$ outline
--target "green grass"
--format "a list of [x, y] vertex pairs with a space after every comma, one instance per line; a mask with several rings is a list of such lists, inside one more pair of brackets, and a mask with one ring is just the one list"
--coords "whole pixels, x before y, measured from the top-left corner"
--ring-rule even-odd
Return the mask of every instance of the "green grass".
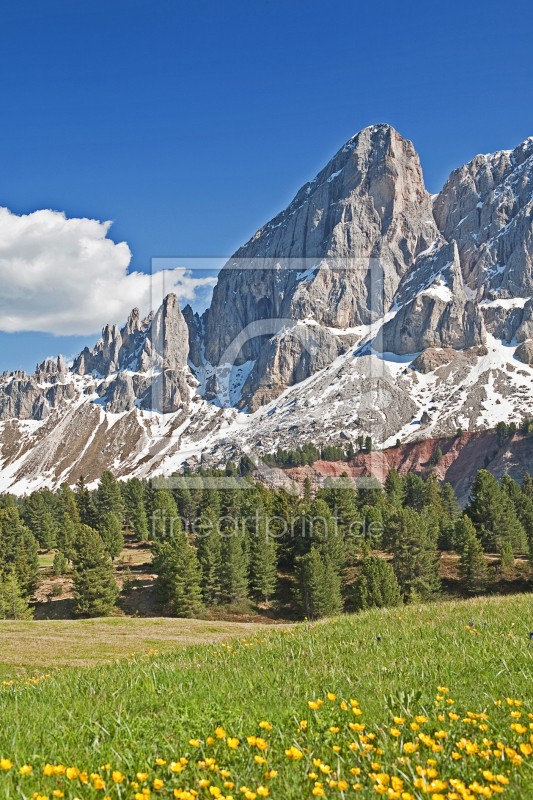
[[262, 628], [256, 624], [250, 623], [219, 622], [165, 618], [116, 618], [73, 620], [0, 621], [0, 679], [27, 674], [31, 675], [46, 669], [63, 666], [88, 666], [146, 651], [153, 648], [161, 652], [180, 645], [213, 642], [225, 637], [248, 634]]
[[[504, 798], [533, 798], [533, 756], [520, 753], [519, 744], [528, 744], [533, 711], [533, 650], [529, 634], [533, 629], [533, 595], [519, 595], [403, 608], [397, 611], [375, 611], [317, 624], [303, 623], [283, 630], [254, 629], [244, 637], [206, 645], [178, 647], [167, 653], [139, 655], [96, 667], [64, 667], [33, 683], [17, 680], [0, 691], [0, 756], [14, 761], [14, 766], [0, 775], [0, 798], [30, 797], [39, 791], [51, 800], [54, 787], [68, 798], [134, 798], [143, 786], [152, 788], [152, 796], [188, 796], [173, 789], [194, 789], [202, 800], [216, 796], [197, 781], [206, 779], [226, 796], [242, 798], [241, 786], [256, 794], [259, 784], [266, 784], [273, 800], [320, 796], [377, 798], [375, 783], [368, 773], [388, 774], [382, 781], [400, 778], [409, 797], [454, 797], [452, 784], [425, 792], [415, 785], [417, 767], [427, 768], [427, 758], [434, 759], [439, 780], [460, 779], [468, 785], [501, 786]], [[43, 767], [47, 762], [99, 773], [108, 785], [100, 790], [61, 775], [43, 776]], [[365, 733], [377, 734], [369, 743], [383, 752], [350, 749], [349, 744], [364, 745], [349, 724], [365, 724]], [[137, 771], [149, 774], [136, 788], [124, 781], [114, 786], [109, 770], [101, 769], [108, 763], [134, 781]], [[228, 772], [234, 788], [224, 787], [220, 771], [197, 765], [208, 757]], [[217, 725], [241, 742], [235, 750], [214, 734]], [[508, 754], [494, 755], [498, 740], [521, 754], [522, 763]], [[246, 742], [249, 735], [262, 736], [269, 743], [266, 752]], [[462, 736], [475, 744], [485, 755], [469, 754], [461, 745]], [[170, 771], [169, 763], [181, 757], [189, 761], [180, 774]], [[436, 752], [416, 737], [426, 732], [443, 751]], [[415, 732], [408, 726], [417, 713], [429, 718]], [[488, 721], [463, 722], [468, 713], [487, 713]], [[483, 776], [483, 770], [502, 775], [508, 786]], [[357, 698], [363, 713], [355, 716], [348, 701]], [[330, 787], [326, 780], [346, 780], [348, 788]], [[21, 777], [19, 769], [24, 763], [34, 766], [31, 773]], [[302, 758], [293, 759], [284, 754], [293, 745]], [[162, 791], [153, 791], [154, 776], [164, 781]], [[410, 756], [402, 747], [412, 741], [418, 748]], [[310, 709], [308, 700], [324, 700], [318, 710]], [[264, 779], [266, 768], [278, 771], [276, 778]], [[89, 649], [93, 634], [89, 623], [85, 629]], [[519, 699], [523, 706], [509, 706], [505, 698]], [[259, 728], [262, 719], [272, 724], [272, 731]], [[526, 732], [512, 731], [510, 724], [524, 725]], [[392, 722], [392, 714], [404, 717], [406, 724]], [[449, 732], [445, 739], [433, 736], [439, 729]], [[390, 727], [402, 731], [397, 739], [390, 734]], [[254, 757], [263, 755], [267, 764], [258, 764]], [[448, 712], [460, 714], [457, 721], [450, 720]], [[298, 724], [302, 719], [308, 722], [305, 732]], [[327, 691], [337, 695], [334, 701], [327, 700]], [[462, 756], [456, 762], [451, 756], [452, 750]], [[157, 767], [156, 756], [168, 763]], [[362, 769], [356, 778], [349, 769]], [[450, 688], [439, 694], [437, 686]]]

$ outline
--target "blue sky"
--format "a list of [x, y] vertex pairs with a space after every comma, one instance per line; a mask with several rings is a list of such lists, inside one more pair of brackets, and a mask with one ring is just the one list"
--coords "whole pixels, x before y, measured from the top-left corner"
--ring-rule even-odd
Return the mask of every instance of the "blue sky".
[[[226, 257], [288, 203], [301, 185], [314, 176], [349, 137], [367, 125], [387, 121], [413, 142], [420, 155], [428, 190], [438, 192], [450, 171], [479, 153], [511, 148], [533, 133], [531, 46], [533, 30], [533, 8], [529, 2], [392, 2], [370, 3], [298, 0], [215, 1], [147, 0], [95, 0], [84, 4], [61, 0], [3, 3], [0, 33], [0, 204], [19, 216], [44, 208], [65, 212], [66, 216], [115, 221], [107, 234], [115, 242], [127, 242], [132, 254], [130, 270], [149, 272], [151, 257]], [[0, 369], [33, 368], [36, 361], [59, 351], [71, 356], [84, 343], [96, 339], [84, 329], [83, 336], [57, 336], [28, 332], [0, 333]]]

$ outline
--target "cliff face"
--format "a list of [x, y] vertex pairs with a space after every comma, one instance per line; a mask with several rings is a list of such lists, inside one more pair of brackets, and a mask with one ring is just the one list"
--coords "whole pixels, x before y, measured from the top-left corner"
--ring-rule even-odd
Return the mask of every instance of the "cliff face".
[[[182, 312], [174, 294], [144, 320], [134, 308], [124, 327], [107, 325], [94, 348], [85, 348], [69, 370], [62, 359], [42, 363], [33, 374], [7, 373], [0, 377], [0, 488], [21, 492], [37, 486], [73, 482], [82, 473], [94, 481], [104, 469], [142, 477], [195, 465], [218, 466], [246, 452], [258, 458], [280, 447], [291, 449], [305, 443], [344, 445], [362, 435], [371, 435], [376, 446], [453, 436], [458, 427], [474, 433], [480, 449], [493, 447], [482, 431], [502, 420], [519, 422], [533, 416], [530, 399], [533, 393], [533, 137], [512, 150], [481, 156], [453, 172], [440, 194], [432, 198], [425, 190], [420, 163], [412, 144], [387, 125], [374, 125], [351, 138], [316, 177], [299, 191], [292, 203], [237, 251], [221, 272], [210, 307], [201, 318], [188, 305]], [[468, 472], [467, 445], [448, 468]], [[513, 456], [501, 462], [501, 469], [515, 469]], [[396, 459], [396, 450], [388, 450], [386, 459]]]

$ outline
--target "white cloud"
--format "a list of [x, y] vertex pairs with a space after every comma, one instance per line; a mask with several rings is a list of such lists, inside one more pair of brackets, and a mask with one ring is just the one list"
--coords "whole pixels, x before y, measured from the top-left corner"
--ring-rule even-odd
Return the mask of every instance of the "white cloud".
[[7, 332], [26, 331], [48, 332], [59, 335], [89, 335], [97, 332], [107, 323], [123, 323], [133, 307], [138, 307], [144, 316], [152, 307], [152, 299], [157, 308], [163, 293], [174, 292], [182, 301], [193, 301], [197, 288], [214, 285], [214, 278], [194, 279], [188, 270], [180, 268], [157, 273], [155, 277], [141, 273], [128, 273], [131, 251], [125, 242], [116, 244], [106, 237], [111, 223], [88, 219], [67, 219], [64, 213], [50, 210], [41, 210], [19, 217], [0, 206], [0, 329]]

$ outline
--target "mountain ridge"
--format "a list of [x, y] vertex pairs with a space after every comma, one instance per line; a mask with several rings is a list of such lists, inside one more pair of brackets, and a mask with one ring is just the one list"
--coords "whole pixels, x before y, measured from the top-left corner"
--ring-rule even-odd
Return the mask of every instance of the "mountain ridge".
[[165, 474], [198, 464], [216, 466], [248, 452], [257, 456], [310, 440], [333, 445], [369, 433], [381, 448], [400, 440], [449, 436], [459, 428], [472, 432], [492, 427], [500, 420], [518, 422], [529, 416], [533, 376], [533, 136], [512, 150], [482, 155], [453, 171], [439, 194], [432, 197], [425, 189], [420, 161], [412, 144], [382, 123], [363, 130], [350, 139], [318, 174], [298, 191], [293, 201], [237, 250], [220, 273], [210, 308], [200, 317], [188, 305], [181, 311], [175, 295], [167, 295], [160, 307], [143, 320], [135, 308], [123, 327], [107, 325], [94, 348], [84, 348], [69, 370], [63, 359], [44, 361], [31, 376], [17, 371], [0, 376], [0, 488], [18, 493], [64, 481], [72, 483], [83, 473], [91, 482], [109, 467], [119, 476]]

